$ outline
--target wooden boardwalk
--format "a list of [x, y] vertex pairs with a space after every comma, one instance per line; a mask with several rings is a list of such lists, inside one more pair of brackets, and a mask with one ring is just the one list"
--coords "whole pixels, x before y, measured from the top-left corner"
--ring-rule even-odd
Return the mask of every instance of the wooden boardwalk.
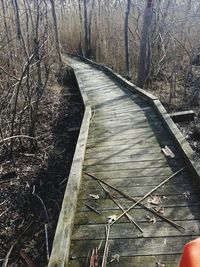
[[[137, 94], [133, 94], [123, 86], [116, 82], [102, 71], [95, 68], [77, 59], [70, 59], [80, 85], [86, 92], [92, 111], [92, 115], [83, 168], [83, 173], [79, 192], [69, 255], [69, 262], [67, 266], [80, 267], [89, 266], [88, 258], [92, 250], [100, 246], [99, 259], [103, 256], [105, 241], [105, 227], [108, 221], [107, 217], [114, 215], [119, 216], [122, 212], [118, 206], [108, 196], [97, 181], [88, 176], [85, 172], [93, 175], [114, 186], [136, 200], [143, 196], [171, 175], [187, 165], [179, 149], [159, 115], [151, 105]], [[111, 226], [109, 241], [108, 266], [123, 267], [155, 267], [157, 262], [163, 263], [165, 267], [177, 267], [184, 244], [199, 235], [200, 225], [200, 194], [189, 168], [185, 169], [167, 183], [142, 202], [148, 208], [156, 210], [161, 215], [184, 227], [184, 231], [178, 230], [171, 224], [142, 206], [138, 205], [129, 212], [143, 232], [142, 232], [124, 216]], [[115, 201], [125, 209], [129, 208], [134, 202], [106, 186], [112, 194]], [[166, 158], [160, 149], [167, 145], [174, 153], [176, 158]], [[120, 256], [119, 261], [113, 260], [116, 255]], [[63, 265], [50, 265], [54, 267]]]

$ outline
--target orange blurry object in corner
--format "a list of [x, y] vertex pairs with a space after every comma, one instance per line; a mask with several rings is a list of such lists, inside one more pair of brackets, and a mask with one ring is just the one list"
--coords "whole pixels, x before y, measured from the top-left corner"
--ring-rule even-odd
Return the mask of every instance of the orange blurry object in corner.
[[184, 248], [180, 264], [179, 263], [179, 267], [200, 267], [200, 238], [198, 238], [194, 240], [187, 243], [184, 247]]

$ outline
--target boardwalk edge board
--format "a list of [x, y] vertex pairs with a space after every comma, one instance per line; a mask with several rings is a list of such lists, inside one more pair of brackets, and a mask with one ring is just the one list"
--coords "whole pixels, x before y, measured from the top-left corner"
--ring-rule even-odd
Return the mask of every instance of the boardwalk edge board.
[[94, 67], [103, 71], [123, 85], [127, 88], [132, 92], [134, 92], [138, 94], [145, 99], [145, 100], [153, 105], [153, 107], [161, 118], [166, 127], [174, 140], [175, 141], [189, 168], [192, 172], [195, 178], [197, 179], [198, 183], [200, 182], [199, 177], [200, 179], [200, 165], [198, 161], [195, 161], [194, 156], [194, 152], [187, 141], [178, 128], [158, 98], [138, 87], [129, 81], [124, 78], [120, 75], [104, 64], [99, 64], [89, 59], [79, 56], [74, 56], [79, 58], [83, 61], [93, 66]]
[[77, 76], [76, 78], [82, 98], [85, 110], [77, 143], [74, 156], [72, 163], [69, 177], [63, 200], [61, 211], [59, 217], [52, 248], [51, 256], [49, 262], [48, 267], [62, 267], [67, 266], [68, 262], [70, 248], [71, 238], [74, 222], [75, 214], [77, 206], [78, 193], [79, 191], [82, 174], [82, 170], [84, 158], [89, 129], [91, 116], [91, 108], [89, 104], [87, 96]]
[[[76, 78], [82, 97], [85, 108], [84, 115], [78, 139], [74, 156], [68, 181], [57, 226], [50, 259], [48, 267], [64, 267], [68, 266], [72, 232], [74, 226], [75, 214], [76, 213], [78, 196], [82, 175], [83, 164], [88, 137], [91, 117], [91, 108], [80, 78], [76, 74], [76, 70], [74, 70]], [[81, 59], [96, 68], [101, 70], [113, 78], [124, 86], [133, 93], [140, 95], [145, 100], [150, 103], [159, 115], [167, 129], [173, 138], [185, 159], [187, 164], [193, 172], [196, 177], [199, 178], [200, 171], [198, 165], [194, 162], [193, 155], [194, 153], [189, 145], [161, 103], [157, 98], [134, 85], [104, 65], [101, 65], [81, 57]]]

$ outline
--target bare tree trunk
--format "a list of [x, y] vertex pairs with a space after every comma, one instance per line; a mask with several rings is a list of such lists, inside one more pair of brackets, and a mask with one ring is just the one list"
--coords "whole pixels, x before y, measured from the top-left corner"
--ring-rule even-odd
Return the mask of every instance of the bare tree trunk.
[[50, 0], [51, 3], [52, 15], [54, 23], [54, 29], [56, 42], [56, 46], [59, 62], [61, 66], [62, 62], [61, 48], [59, 35], [58, 26], [56, 12], [55, 8], [55, 4], [54, 0]]
[[9, 48], [8, 51], [9, 51], [8, 53], [10, 54], [8, 62], [8, 66], [12, 68], [13, 66], [13, 52], [12, 52], [13, 50], [10, 43], [11, 37], [11, 33], [7, 22], [6, 9], [5, 5], [4, 0], [1, 0], [2, 6], [3, 18], [4, 22], [4, 26], [6, 34], [7, 43]]
[[84, 55], [86, 57], [88, 57], [89, 51], [88, 36], [88, 21], [87, 6], [87, 0], [84, 0], [83, 4], [84, 2], [84, 35], [85, 33], [84, 38], [84, 44], [85, 48]]
[[125, 58], [126, 70], [126, 74], [129, 79], [131, 76], [130, 69], [129, 52], [129, 17], [131, 4], [131, 0], [127, 0], [127, 5], [125, 13], [124, 28], [124, 36], [125, 52]]
[[100, 32], [99, 30], [100, 26], [101, 10], [101, 0], [98, 0], [98, 6], [97, 17], [98, 17], [97, 21], [97, 25], [96, 29], [97, 33], [97, 56], [96, 56], [99, 62], [100, 60], [101, 62], [101, 41]]
[[138, 70], [137, 85], [142, 88], [144, 88], [143, 87], [145, 83], [147, 75], [148, 77], [147, 68], [147, 54], [148, 46], [149, 34], [151, 22], [153, 6], [153, 0], [147, 0], [147, 5], [145, 10], [143, 24], [143, 28], [142, 35], [140, 43], [140, 49], [138, 63]]
[[83, 55], [82, 40], [83, 40], [82, 33], [82, 29], [83, 25], [82, 27], [83, 23], [82, 11], [81, 4], [81, 0], [78, 0], [78, 8], [79, 12], [80, 26], [81, 26], [80, 31], [80, 38], [79, 47], [81, 54], [82, 55]]
[[93, 12], [95, 1], [96, 0], [93, 0], [90, 13], [88, 27], [88, 44], [89, 56], [90, 56], [92, 51], [90, 50], [92, 50], [91, 43], [91, 30], [92, 20]]
[[17, 34], [19, 41], [21, 38], [21, 27], [20, 22], [19, 9], [18, 2], [17, 0], [13, 0], [13, 6], [15, 11], [16, 23], [17, 30]]

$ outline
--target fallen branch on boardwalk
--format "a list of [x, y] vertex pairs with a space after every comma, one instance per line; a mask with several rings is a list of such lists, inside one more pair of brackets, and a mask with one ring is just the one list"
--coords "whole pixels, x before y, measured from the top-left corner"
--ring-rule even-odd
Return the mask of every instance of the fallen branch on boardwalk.
[[[108, 183], [100, 179], [93, 175], [86, 172], [83, 172], [87, 175], [93, 179], [99, 181], [119, 193], [126, 198], [136, 203], [127, 210], [120, 215], [120, 218], [118, 217], [117, 220], [119, 220], [119, 219], [126, 214], [137, 205], [139, 205], [145, 209], [151, 212], [161, 218], [167, 222], [172, 225], [180, 231], [185, 230], [185, 228], [171, 220], [162, 215], [151, 208], [148, 207], [141, 203], [141, 201], [142, 201], [151, 194], [168, 181], [174, 177], [186, 168], [185, 166], [178, 171], [169, 177], [165, 180], [159, 185], [157, 186], [143, 197], [140, 199], [138, 201], [133, 198], [119, 189]], [[113, 224], [112, 222], [111, 226]], [[116, 223], [116, 220], [115, 221]]]
[[102, 262], [102, 267], [106, 267], [107, 263], [108, 254], [109, 250], [109, 239], [110, 231], [111, 223], [108, 223], [107, 227], [106, 225], [106, 239], [105, 244], [103, 257]]
[[[99, 180], [98, 182], [102, 188], [106, 193], [111, 200], [122, 210], [123, 213], [125, 210], [121, 205], [121, 204], [118, 203], [114, 198], [108, 189], [107, 190]], [[136, 223], [133, 217], [127, 213], [126, 216], [130, 222], [134, 224], [138, 229], [142, 234], [143, 232], [143, 231], [140, 226]]]
[[86, 208], [87, 206], [88, 208], [96, 213], [101, 216], [103, 214], [97, 210], [93, 207], [88, 204], [85, 204]]
[[[92, 250], [92, 254], [90, 258], [90, 263], [89, 267], [98, 267], [98, 248], [96, 248]], [[87, 264], [86, 266], [88, 266]]]
[[130, 207], [127, 210], [117, 217], [115, 221], [110, 224], [112, 225], [126, 214], [131, 210], [137, 205], [153, 193], [158, 189], [165, 184], [170, 180], [175, 177], [175, 176], [186, 168], [187, 167], [184, 167], [182, 168], [178, 171], [166, 179], [161, 183], [146, 194]]

